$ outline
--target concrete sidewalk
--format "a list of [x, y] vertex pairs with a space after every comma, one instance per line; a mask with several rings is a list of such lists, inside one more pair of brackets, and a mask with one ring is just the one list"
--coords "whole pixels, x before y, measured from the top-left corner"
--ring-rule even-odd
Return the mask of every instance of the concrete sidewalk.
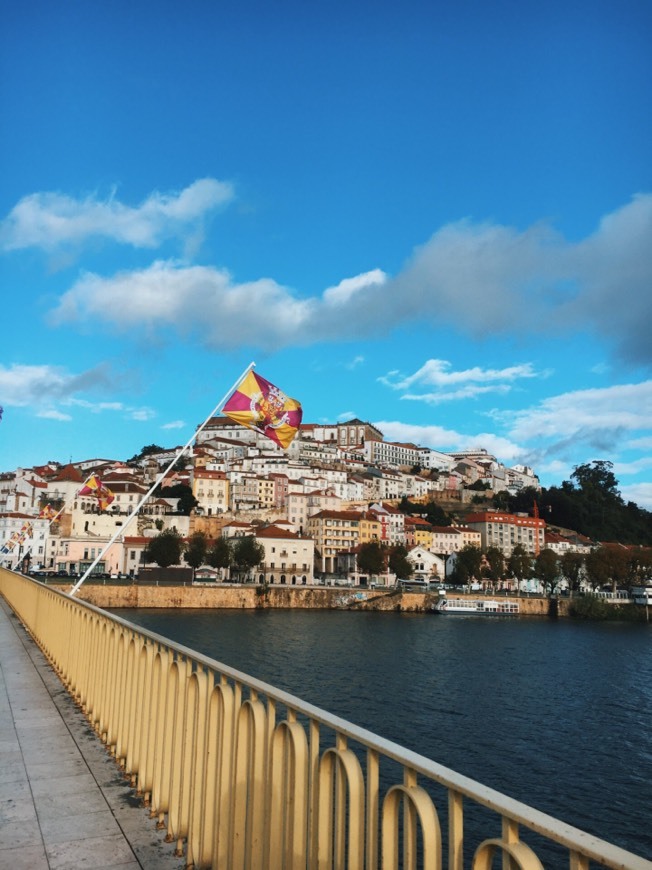
[[164, 831], [159, 831], [122, 776], [120, 770], [71, 699], [41, 653], [4, 600], [0, 596], [0, 867], [18, 870], [74, 870], [78, 868], [143, 868], [147, 870], [180, 870], [186, 862], [173, 856], [174, 845], [164, 843]]

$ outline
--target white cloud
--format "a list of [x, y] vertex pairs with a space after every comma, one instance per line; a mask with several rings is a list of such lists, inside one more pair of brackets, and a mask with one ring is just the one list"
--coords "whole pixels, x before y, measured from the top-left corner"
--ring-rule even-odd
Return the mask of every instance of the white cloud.
[[153, 192], [139, 206], [131, 207], [117, 200], [114, 192], [107, 200], [101, 200], [94, 194], [79, 200], [56, 192], [34, 193], [20, 200], [0, 225], [0, 247], [7, 251], [35, 247], [51, 252], [71, 244], [78, 245], [93, 237], [102, 237], [117, 243], [140, 248], [155, 248], [166, 238], [181, 234], [201, 220], [207, 213], [229, 202], [233, 197], [233, 189], [230, 184], [209, 178], [196, 181], [180, 192], [164, 194]]
[[634, 502], [639, 506], [647, 510], [652, 510], [652, 482], [641, 482], [620, 487], [620, 491], [622, 496], [625, 501], [630, 501]]
[[501, 369], [483, 369], [477, 366], [469, 369], [454, 371], [450, 362], [446, 360], [436, 359], [430, 359], [418, 370], [413, 375], [398, 377], [398, 372], [391, 372], [379, 378], [379, 381], [396, 390], [404, 390], [414, 385], [415, 383], [440, 387], [469, 383], [482, 383], [500, 381], [511, 382], [521, 378], [532, 378], [538, 376], [531, 363], [526, 363]]
[[0, 365], [0, 394], [4, 406], [32, 407], [37, 417], [54, 420], [69, 421], [73, 419], [68, 409], [80, 409], [91, 414], [118, 414], [127, 419], [147, 421], [155, 417], [155, 412], [150, 408], [129, 406], [119, 401], [93, 401], [83, 398], [84, 393], [96, 394], [116, 387], [106, 365], [78, 374], [72, 374], [60, 367], [45, 365], [15, 365], [4, 367]]
[[652, 450], [652, 435], [651, 435], [625, 441], [623, 445], [623, 449], [642, 450]]
[[143, 271], [121, 273], [107, 280], [91, 273], [84, 276], [62, 297], [51, 317], [55, 324], [89, 319], [105, 321], [122, 330], [146, 328], [153, 331], [173, 325], [181, 333], [196, 332], [209, 347], [238, 347], [251, 344], [270, 349], [292, 343], [301, 333], [308, 342], [311, 338], [309, 331], [311, 303], [296, 299], [284, 288], [269, 279], [240, 284], [234, 283], [227, 272], [204, 266], [182, 267], [175, 263], [159, 261]]
[[172, 430], [181, 429], [185, 427], [186, 425], [185, 421], [180, 420], [176, 420], [162, 425], [161, 428], [165, 430]]
[[[87, 273], [60, 299], [55, 314], [59, 322], [93, 319], [125, 329], [140, 330], [143, 323], [156, 330], [172, 328], [186, 334], [191, 331], [208, 348], [226, 348], [244, 344], [269, 350], [333, 340], [355, 340], [383, 334], [404, 323], [417, 322], [483, 336], [513, 333], [569, 332], [591, 328], [613, 343], [624, 357], [652, 363], [652, 344], [648, 337], [652, 307], [652, 194], [641, 195], [602, 220], [597, 231], [586, 239], [571, 243], [543, 223], [522, 231], [500, 225], [463, 221], [445, 226], [417, 250], [401, 272], [392, 279], [378, 268], [343, 280], [320, 296], [304, 297], [267, 277], [238, 285], [224, 269], [157, 262], [147, 269], [106, 278]], [[213, 193], [181, 195], [164, 202], [155, 194], [139, 209], [101, 207], [95, 220], [82, 221], [78, 233], [82, 237], [94, 232], [134, 244], [152, 245], [193, 218], [200, 216], [209, 205], [227, 200], [231, 191], [216, 188]], [[470, 372], [449, 372], [435, 359], [425, 373], [439, 387], [452, 377], [473, 379]], [[34, 243], [73, 237], [76, 233], [55, 226], [42, 229], [37, 220]], [[502, 373], [505, 383], [537, 375], [518, 365], [511, 376], [506, 368]], [[490, 369], [476, 373], [491, 381]]]
[[645, 456], [628, 462], [620, 461], [614, 461], [613, 466], [614, 474], [620, 479], [622, 476], [635, 475], [652, 468], [652, 456]]
[[382, 432], [386, 440], [414, 444], [435, 449], [453, 452], [460, 450], [482, 447], [507, 464], [523, 461], [528, 452], [522, 447], [506, 438], [490, 433], [480, 433], [473, 435], [464, 434], [435, 425], [420, 425], [408, 424], [397, 421], [378, 421], [373, 424]]
[[430, 359], [413, 374], [406, 376], [395, 370], [378, 378], [380, 382], [394, 390], [403, 391], [418, 385], [433, 386], [436, 390], [422, 393], [416, 392], [405, 392], [401, 399], [432, 404], [476, 398], [489, 393], [508, 393], [512, 388], [512, 383], [519, 379], [540, 377], [546, 374], [539, 375], [530, 363], [526, 363], [501, 369], [483, 369], [477, 366], [470, 369], [455, 371], [449, 361], [438, 359]]
[[36, 417], [43, 419], [47, 419], [59, 421], [64, 422], [70, 422], [73, 418], [68, 414], [52, 409], [37, 412]]
[[379, 287], [386, 283], [387, 279], [387, 275], [380, 269], [375, 269], [371, 271], [351, 278], [343, 279], [339, 284], [334, 287], [328, 288], [323, 292], [323, 300], [327, 305], [336, 306], [344, 306], [351, 302], [354, 296], [375, 286]]
[[139, 422], [146, 422], [155, 418], [156, 414], [151, 408], [135, 408], [133, 409], [128, 409], [128, 418]]
[[574, 391], [545, 399], [537, 407], [516, 412], [510, 434], [520, 440], [529, 440], [539, 438], [560, 438], [589, 433], [634, 431], [652, 428], [652, 379], [641, 383], [617, 385], [605, 388]]
[[407, 393], [400, 397], [403, 400], [418, 401], [430, 404], [438, 404], [446, 402], [477, 398], [482, 395], [499, 393], [503, 394], [511, 391], [511, 386], [506, 384], [497, 384], [489, 386], [468, 385], [456, 390], [433, 393], [425, 393], [421, 394]]
[[88, 390], [107, 387], [110, 382], [107, 369], [103, 366], [78, 374], [71, 374], [61, 367], [46, 365], [22, 365], [16, 364], [7, 367], [0, 365], [0, 393], [4, 405], [26, 407], [31, 405], [40, 406], [55, 402], [62, 402], [73, 398], [76, 394]]

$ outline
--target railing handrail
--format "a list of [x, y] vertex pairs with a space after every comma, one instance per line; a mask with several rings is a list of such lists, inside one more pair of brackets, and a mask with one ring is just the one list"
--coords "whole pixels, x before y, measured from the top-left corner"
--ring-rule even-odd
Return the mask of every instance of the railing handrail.
[[203, 668], [225, 677], [321, 725], [407, 768], [484, 807], [606, 867], [633, 870], [651, 870], [652, 862], [573, 826], [461, 774], [443, 765], [303, 700], [296, 696], [150, 630], [57, 589], [45, 586], [32, 578], [16, 574], [22, 581], [32, 583], [45, 593], [62, 597], [76, 607], [88, 610], [165, 649]]

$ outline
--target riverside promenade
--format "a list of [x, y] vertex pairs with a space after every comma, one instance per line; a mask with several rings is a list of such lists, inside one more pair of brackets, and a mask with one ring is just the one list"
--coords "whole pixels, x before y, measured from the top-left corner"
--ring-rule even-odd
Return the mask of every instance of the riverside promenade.
[[164, 843], [164, 831], [158, 831], [116, 764], [79, 711], [42, 654], [4, 600], [0, 596], [0, 867], [18, 870], [77, 870], [81, 868], [145, 868], [149, 870], [181, 870], [185, 860], [173, 856], [174, 844]]

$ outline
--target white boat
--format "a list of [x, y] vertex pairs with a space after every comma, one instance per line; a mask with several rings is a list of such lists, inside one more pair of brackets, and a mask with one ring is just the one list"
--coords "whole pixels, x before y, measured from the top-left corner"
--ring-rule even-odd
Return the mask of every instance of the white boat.
[[433, 608], [437, 613], [446, 614], [469, 615], [491, 615], [504, 616], [519, 615], [519, 603], [513, 600], [475, 599], [468, 599], [456, 598], [450, 599], [443, 597], [436, 602]]

